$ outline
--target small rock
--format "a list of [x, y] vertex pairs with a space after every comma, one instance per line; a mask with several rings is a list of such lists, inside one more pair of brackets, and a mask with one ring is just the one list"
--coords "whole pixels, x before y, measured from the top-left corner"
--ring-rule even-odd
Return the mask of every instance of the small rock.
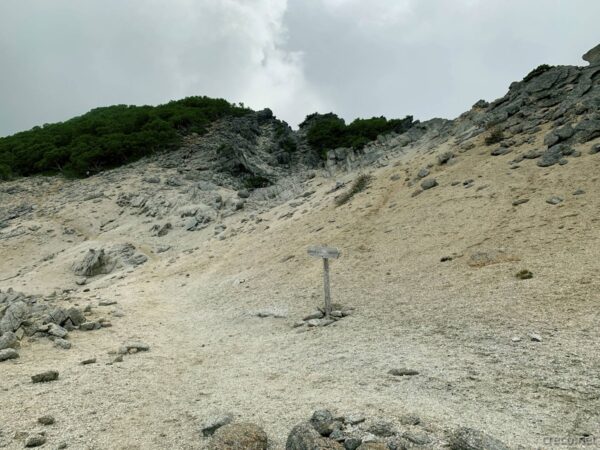
[[25, 442], [25, 447], [38, 447], [44, 445], [46, 442], [46, 438], [45, 436], [41, 434], [36, 433], [34, 434], [30, 434], [27, 438]]
[[323, 312], [317, 310], [317, 311], [314, 312], [308, 315], [303, 318], [304, 321], [307, 321], [315, 319], [319, 319], [323, 318], [324, 315]]
[[521, 337], [517, 336], [513, 336], [511, 339], [512, 342], [520, 342], [522, 340]]
[[11, 359], [15, 359], [19, 358], [19, 354], [18, 353], [15, 349], [11, 348], [7, 348], [7, 349], [0, 350], [0, 362], [6, 361]]
[[507, 154], [511, 152], [511, 149], [510, 149], [506, 147], [498, 147], [498, 148], [492, 151], [491, 154], [493, 156], [499, 156]]
[[408, 425], [413, 426], [417, 425], [422, 422], [421, 421], [420, 417], [419, 417], [415, 415], [412, 415], [408, 414], [410, 415], [405, 415], [401, 416], [399, 422], [403, 425]]
[[585, 194], [585, 191], [582, 189], [577, 189], [577, 190], [573, 192], [573, 194], [574, 196], [581, 195]]
[[19, 347], [19, 342], [16, 335], [11, 331], [6, 332], [0, 336], [0, 350], [3, 350], [9, 348], [13, 348], [15, 349]]
[[562, 198], [557, 196], [555, 196], [548, 198], [546, 201], [546, 203], [553, 205], [555, 205], [559, 204], [563, 202], [563, 200]]
[[218, 429], [232, 422], [233, 417], [230, 413], [225, 415], [216, 417], [209, 420], [204, 423], [201, 427], [201, 432], [204, 437], [208, 437], [213, 435]]
[[470, 428], [463, 427], [458, 429], [453, 432], [449, 442], [451, 450], [509, 450], [509, 447], [502, 442], [492, 437], [481, 431]]
[[211, 442], [209, 446], [209, 450], [231, 450], [235, 449], [262, 450], [266, 450], [268, 445], [268, 440], [267, 435], [263, 429], [254, 424], [248, 423], [237, 423], [235, 424], [228, 424], [218, 428], [214, 434]]
[[438, 184], [436, 180], [437, 179], [431, 178], [426, 180], [425, 180], [421, 183], [421, 187], [423, 190], [427, 190], [439, 185]]
[[356, 425], [360, 423], [365, 422], [366, 418], [364, 415], [360, 414], [351, 414], [344, 416], [342, 419], [344, 423], [352, 425]]
[[437, 156], [437, 158], [439, 165], [443, 165], [448, 163], [454, 156], [455, 155], [451, 152], [445, 152]]
[[527, 198], [523, 198], [521, 199], [517, 199], [512, 202], [512, 205], [515, 206], [516, 206], [529, 202], [529, 199]]
[[83, 365], [88, 365], [96, 363], [96, 358], [89, 358], [89, 359], [82, 360], [80, 364]]
[[392, 369], [387, 373], [394, 376], [412, 376], [417, 375], [420, 373], [417, 371], [412, 369], [404, 368], [400, 368], [396, 369]]
[[115, 300], [102, 300], [97, 304], [100, 306], [109, 306], [117, 304], [117, 301]]
[[51, 425], [55, 423], [55, 419], [53, 416], [49, 415], [44, 415], [46, 416], [39, 417], [37, 421], [41, 424], [44, 425]]
[[395, 436], [389, 439], [388, 438], [387, 444], [390, 450], [406, 450], [415, 447], [415, 444], [414, 444], [403, 437], [399, 436]]
[[287, 314], [283, 311], [275, 309], [268, 309], [266, 310], [262, 310], [255, 313], [256, 316], [260, 318], [286, 318]]
[[126, 343], [122, 346], [122, 350], [124, 347], [125, 351], [124, 353], [130, 352], [133, 350], [141, 352], [149, 351], [151, 347], [147, 344], [143, 342], [139, 341], [131, 341]]
[[361, 445], [363, 440], [358, 437], [348, 437], [344, 442], [344, 449], [347, 450], [354, 450], [358, 449]]
[[365, 442], [360, 445], [357, 449], [358, 450], [389, 450], [389, 448], [385, 443], [379, 442]]
[[53, 323], [51, 323], [47, 333], [58, 338], [63, 338], [67, 336], [68, 332], [67, 330], [60, 326]]
[[313, 413], [310, 422], [317, 432], [323, 436], [327, 437], [331, 434], [336, 427], [336, 425], [339, 426], [339, 422], [335, 421], [330, 411], [326, 410], [318, 410]]
[[536, 333], [529, 333], [528, 336], [529, 337], [531, 341], [536, 342], [541, 342], [542, 340], [542, 336]]
[[393, 436], [396, 432], [393, 422], [380, 420], [375, 422], [370, 426], [368, 427], [367, 431], [372, 434], [377, 436], [384, 437], [388, 437]]
[[57, 380], [59, 376], [59, 372], [58, 371], [50, 370], [51, 371], [46, 371], [35, 375], [31, 377], [33, 383], [51, 382], [52, 381]]
[[431, 437], [427, 434], [423, 432], [404, 432], [401, 436], [413, 443], [420, 446], [424, 446], [432, 442]]
[[340, 443], [333, 440], [322, 437], [313, 427], [310, 423], [302, 423], [295, 426], [290, 432], [287, 439], [285, 449], [288, 450], [343, 450], [344, 448]]
[[85, 322], [79, 325], [79, 329], [83, 331], [89, 331], [96, 330], [101, 328], [101, 324], [97, 322], [91, 321], [87, 322]]
[[54, 346], [58, 348], [61, 348], [67, 350], [71, 348], [72, 344], [67, 340], [59, 338], [58, 338], [54, 340]]
[[328, 319], [322, 318], [324, 319], [313, 319], [306, 321], [306, 322], [309, 327], [324, 327], [329, 325], [335, 322], [334, 320]]
[[421, 168], [417, 174], [418, 179], [419, 178], [423, 178], [427, 177], [430, 173], [429, 169], [425, 168]]

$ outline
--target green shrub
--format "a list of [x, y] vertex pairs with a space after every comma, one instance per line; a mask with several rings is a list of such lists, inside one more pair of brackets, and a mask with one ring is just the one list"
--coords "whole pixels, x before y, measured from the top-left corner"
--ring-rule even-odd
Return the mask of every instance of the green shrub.
[[7, 165], [3, 164], [0, 164], [0, 180], [3, 181], [9, 180], [11, 177], [11, 173], [10, 169]]
[[526, 269], [524, 269], [520, 271], [515, 275], [517, 279], [524, 280], [533, 278], [533, 273], [530, 271]]
[[352, 199], [355, 195], [367, 189], [370, 184], [372, 180], [372, 176], [366, 174], [362, 174], [355, 180], [349, 190], [337, 197], [335, 202], [336, 206], [340, 206], [346, 203]]
[[295, 141], [290, 137], [288, 137], [283, 140], [280, 143], [281, 148], [285, 151], [289, 153], [293, 153], [293, 152], [297, 151], [297, 145]]
[[551, 69], [554, 67], [546, 64], [542, 64], [537, 67], [527, 74], [523, 79], [524, 82], [527, 82], [534, 78]]
[[[239, 116], [247, 114], [250, 110], [233, 105], [222, 99], [213, 99], [206, 97], [190, 97], [158, 106], [135, 106], [119, 105], [94, 109], [83, 115], [61, 123], [49, 124], [0, 139], [0, 164], [7, 167], [9, 175], [22, 176], [57, 173], [79, 177], [122, 165], [158, 151], [175, 148], [183, 134], [193, 132], [203, 134], [214, 120], [227, 116]], [[0, 176], [5, 177], [7, 172], [4, 167]]]
[[413, 116], [408, 116], [403, 119], [393, 119], [389, 120], [384, 117], [375, 117], [368, 119], [356, 119], [347, 126], [343, 119], [332, 113], [324, 114], [315, 113], [306, 117], [305, 121], [299, 126], [307, 129], [306, 137], [310, 146], [324, 159], [328, 150], [340, 147], [350, 147], [356, 149], [360, 149], [370, 142], [376, 139], [379, 135], [391, 132], [403, 133], [413, 125]]

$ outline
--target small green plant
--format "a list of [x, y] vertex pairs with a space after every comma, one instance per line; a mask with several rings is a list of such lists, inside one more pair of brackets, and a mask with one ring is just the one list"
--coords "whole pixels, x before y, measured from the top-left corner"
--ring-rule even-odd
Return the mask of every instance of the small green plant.
[[553, 68], [554, 67], [547, 64], [542, 64], [537, 67], [527, 74], [523, 79], [524, 82], [527, 82], [536, 77], [549, 70]]
[[515, 275], [517, 279], [524, 280], [533, 278], [533, 273], [530, 271], [526, 269], [520, 271]]
[[297, 149], [297, 145], [295, 141], [290, 137], [288, 137], [283, 140], [280, 143], [281, 148], [285, 151], [289, 153], [293, 153], [298, 150]]
[[486, 136], [485, 140], [485, 144], [489, 146], [500, 142], [505, 139], [503, 131], [498, 127], [496, 126], [490, 129], [488, 136]]
[[6, 165], [0, 164], [0, 181], [7, 180], [9, 180], [11, 177], [11, 173], [10, 168]]
[[370, 184], [372, 180], [372, 176], [367, 174], [362, 174], [355, 180], [349, 190], [337, 197], [335, 201], [336, 206], [340, 206], [346, 203], [352, 199], [355, 195], [367, 189]]

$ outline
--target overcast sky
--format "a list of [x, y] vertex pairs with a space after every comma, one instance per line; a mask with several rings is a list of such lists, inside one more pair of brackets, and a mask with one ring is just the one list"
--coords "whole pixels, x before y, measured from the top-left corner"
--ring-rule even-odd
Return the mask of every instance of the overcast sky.
[[400, 118], [409, 113], [422, 120], [434, 117], [454, 118], [481, 98], [489, 100], [504, 95], [509, 84], [541, 63], [584, 65], [580, 55], [600, 42], [600, 0], [84, 0], [0, 0], [0, 137], [39, 124], [63, 120], [95, 107], [113, 104], [156, 104], [191, 95], [221, 97], [259, 109], [268, 107], [294, 127], [309, 113], [334, 111], [346, 119], [383, 115]]

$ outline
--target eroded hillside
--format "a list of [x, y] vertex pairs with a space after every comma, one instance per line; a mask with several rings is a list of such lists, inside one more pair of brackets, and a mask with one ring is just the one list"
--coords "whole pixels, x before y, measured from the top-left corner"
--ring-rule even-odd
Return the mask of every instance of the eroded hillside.
[[[600, 425], [598, 331], [598, 293], [600, 138], [600, 64], [592, 54], [589, 67], [551, 67], [511, 86], [506, 96], [491, 103], [481, 102], [455, 120], [434, 120], [415, 125], [404, 134], [386, 134], [359, 151], [342, 148], [329, 151], [323, 164], [307, 145], [302, 131], [284, 134], [296, 143], [293, 149], [283, 146], [279, 123], [266, 112], [218, 121], [205, 136], [189, 136], [181, 149], [81, 180], [34, 177], [0, 184], [0, 342], [19, 356], [0, 362], [0, 447], [21, 448], [29, 434], [42, 433], [48, 447], [93, 448], [203, 448], [211, 442], [200, 433], [201, 423], [229, 412], [240, 422], [254, 422], [266, 430], [271, 448], [284, 448], [289, 430], [317, 409], [328, 408], [340, 414], [359, 413], [367, 417], [365, 432], [357, 425], [356, 434], [381, 443], [401, 438], [404, 446], [447, 449], [453, 429], [464, 426], [488, 433], [512, 447], [545, 448], [549, 438], [587, 439], [596, 436]], [[305, 254], [308, 246], [323, 243], [340, 248], [342, 257], [332, 263], [332, 298], [349, 314], [333, 322], [303, 322], [322, 303], [321, 263]], [[372, 176], [367, 188], [339, 207], [336, 201], [362, 173]], [[395, 427], [391, 436], [379, 435], [369, 423], [383, 417]], [[59, 372], [57, 381], [33, 384], [30, 376], [49, 370]], [[52, 426], [36, 423], [45, 414], [56, 419]]]

